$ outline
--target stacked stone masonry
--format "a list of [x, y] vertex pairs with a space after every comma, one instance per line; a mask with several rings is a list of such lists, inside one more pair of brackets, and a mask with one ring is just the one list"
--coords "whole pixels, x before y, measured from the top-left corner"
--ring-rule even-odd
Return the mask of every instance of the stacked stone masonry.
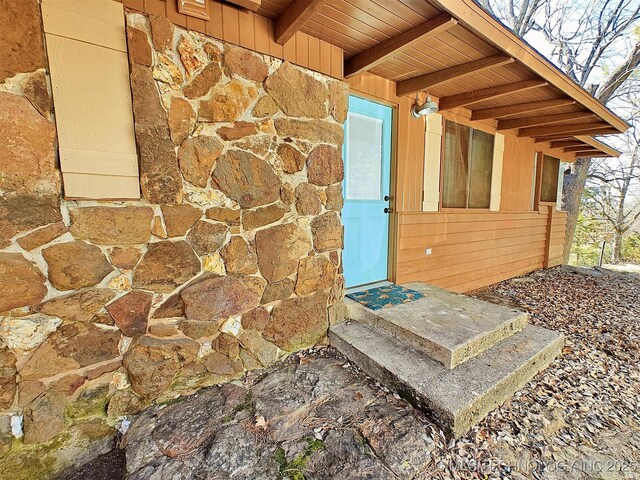
[[292, 352], [325, 340], [330, 310], [343, 295], [341, 256], [343, 237], [341, 222], [343, 166], [341, 148], [348, 90], [345, 83], [173, 26], [166, 18], [127, 13], [127, 29], [134, 117], [143, 197], [140, 201], [65, 201], [56, 159], [55, 124], [43, 46], [32, 39], [42, 36], [36, 1], [32, 12], [16, 10], [9, 24], [21, 25], [13, 40], [30, 55], [4, 56], [10, 45], [0, 43], [0, 151], [0, 459], [4, 474], [13, 479], [46, 475], [106, 450], [117, 423], [153, 402], [166, 402], [204, 387], [241, 378], [246, 371], [263, 368]]

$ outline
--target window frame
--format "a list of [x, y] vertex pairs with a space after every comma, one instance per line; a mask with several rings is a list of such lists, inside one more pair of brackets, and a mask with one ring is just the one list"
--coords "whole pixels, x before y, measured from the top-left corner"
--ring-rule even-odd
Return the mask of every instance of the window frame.
[[[535, 177], [535, 188], [534, 211], [539, 211], [541, 206], [558, 206], [558, 192], [560, 180], [560, 168], [563, 162], [561, 158], [548, 154], [542, 151], [536, 152]], [[548, 157], [558, 161], [558, 168], [556, 172], [557, 177], [556, 180], [556, 190], [555, 188], [556, 196], [555, 201], [542, 201], [542, 187], [544, 176], [544, 161], [545, 157]]]
[[[446, 212], [450, 211], [461, 212], [491, 212], [491, 195], [493, 184], [493, 173], [495, 149], [496, 132], [470, 125], [465, 122], [458, 121], [443, 117], [442, 120], [442, 130], [440, 152], [440, 171], [439, 188], [440, 194], [439, 199], [440, 211]], [[467, 206], [463, 207], [443, 207], [444, 193], [445, 159], [446, 133], [446, 124], [449, 122], [464, 126], [470, 129], [471, 133], [469, 137], [469, 152], [471, 152], [471, 147], [474, 130], [493, 136], [493, 144], [491, 161], [492, 171], [489, 177], [489, 190], [490, 194], [488, 206], [476, 208]], [[468, 206], [469, 200], [468, 196], [469, 190], [469, 186], [471, 181], [469, 168], [466, 184], [467, 194], [466, 202]]]

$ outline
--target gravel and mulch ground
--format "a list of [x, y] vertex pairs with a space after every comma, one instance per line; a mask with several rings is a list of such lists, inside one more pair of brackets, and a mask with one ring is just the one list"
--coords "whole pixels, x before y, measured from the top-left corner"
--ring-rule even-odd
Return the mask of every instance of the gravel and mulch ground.
[[[431, 421], [368, 377], [330, 348], [303, 352], [262, 374], [247, 377], [245, 383], [214, 388], [170, 405], [146, 411], [135, 420], [121, 445], [126, 451], [126, 467], [101, 459], [66, 478], [195, 479], [399, 479], [499, 478], [522, 479], [601, 479], [640, 478], [640, 275], [562, 267], [503, 282], [473, 295], [486, 300], [528, 310], [532, 323], [563, 332], [567, 340], [561, 357], [460, 440], [447, 439]], [[111, 477], [99, 476], [108, 470]], [[116, 453], [110, 458], [123, 459]]]

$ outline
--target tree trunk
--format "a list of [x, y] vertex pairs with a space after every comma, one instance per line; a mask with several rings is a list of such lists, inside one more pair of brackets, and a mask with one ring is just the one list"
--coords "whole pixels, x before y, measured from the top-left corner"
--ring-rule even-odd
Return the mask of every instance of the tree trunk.
[[622, 259], [622, 244], [624, 236], [623, 232], [616, 230], [614, 232], [614, 239], [612, 245], [611, 263], [616, 264], [620, 263]]
[[583, 192], [585, 187], [588, 171], [591, 163], [591, 159], [579, 159], [573, 164], [571, 173], [564, 176], [563, 189], [563, 209], [568, 212], [564, 250], [564, 259], [563, 263], [568, 264], [575, 231], [581, 206]]

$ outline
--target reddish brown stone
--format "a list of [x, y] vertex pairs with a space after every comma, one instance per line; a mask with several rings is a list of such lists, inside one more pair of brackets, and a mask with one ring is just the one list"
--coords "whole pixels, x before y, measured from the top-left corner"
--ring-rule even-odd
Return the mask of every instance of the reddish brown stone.
[[295, 196], [294, 191], [294, 190], [291, 184], [287, 183], [281, 187], [280, 196], [282, 202], [287, 205], [291, 205], [293, 202]]
[[238, 75], [254, 82], [262, 82], [268, 77], [268, 66], [259, 56], [244, 48], [230, 46], [225, 50], [224, 57], [224, 65], [230, 75]]
[[3, 293], [0, 296], [0, 313], [15, 308], [39, 303], [47, 295], [47, 289], [44, 283], [45, 277], [35, 264], [24, 258], [22, 254], [18, 253], [4, 253], [0, 252], [0, 291]]
[[340, 149], [326, 145], [320, 145], [311, 152], [307, 160], [307, 165], [309, 182], [317, 185], [324, 186], [334, 184], [342, 181], [344, 177], [344, 166], [341, 155]]
[[274, 122], [277, 133], [284, 137], [290, 137], [301, 140], [317, 143], [325, 143], [338, 145], [342, 144], [344, 135], [343, 126], [322, 120], [307, 120], [288, 118], [277, 118]]
[[17, 242], [20, 246], [26, 250], [32, 250], [48, 243], [62, 235], [68, 231], [63, 222], [59, 222], [52, 224], [34, 231], [18, 239]]
[[21, 378], [30, 378], [34, 379], [50, 377], [66, 371], [73, 370], [113, 359], [119, 356], [118, 346], [121, 336], [120, 332], [116, 330], [97, 327], [91, 323], [74, 322], [72, 323], [65, 323], [54, 332], [39, 346], [20, 371]]
[[57, 297], [33, 308], [34, 311], [53, 316], [69, 321], [74, 321], [87, 322], [92, 321], [95, 315], [115, 296], [115, 292], [109, 289], [99, 288], [90, 288], [79, 292]]
[[0, 37], [0, 83], [20, 72], [30, 72], [46, 66], [43, 44], [43, 36], [39, 3], [35, 0], [25, 0], [19, 2], [3, 1], [0, 10], [0, 23], [3, 27], [3, 31]]
[[243, 329], [248, 330], [255, 330], [260, 332], [264, 329], [268, 322], [270, 317], [270, 313], [265, 307], [259, 307], [242, 315], [242, 320], [241, 320]]
[[307, 255], [311, 247], [307, 233], [295, 224], [282, 224], [256, 232], [256, 245], [260, 270], [265, 279], [269, 282], [276, 282], [285, 278], [294, 273], [297, 269], [299, 259]]
[[267, 304], [279, 300], [283, 300], [288, 298], [294, 293], [295, 282], [289, 278], [286, 278], [280, 281], [268, 284], [265, 290], [261, 300], [261, 304]]
[[130, 62], [139, 64], [150, 67], [152, 64], [152, 55], [151, 46], [149, 43], [148, 38], [146, 33], [136, 28], [127, 25], [126, 31], [127, 39], [127, 46]]
[[151, 232], [155, 237], [163, 239], [167, 238], [167, 234], [163, 224], [162, 219], [160, 216], [155, 216], [152, 224], [151, 231]]
[[94, 243], [104, 245], [130, 245], [147, 243], [150, 239], [150, 229], [154, 211], [149, 207], [138, 207], [128, 206], [115, 208], [109, 207], [86, 207], [70, 209], [71, 224], [70, 231], [76, 238], [88, 240]]
[[141, 288], [163, 293], [169, 293], [199, 273], [201, 268], [200, 261], [189, 244], [184, 241], [163, 241], [150, 244], [146, 253], [134, 271], [133, 280], [133, 288]]
[[155, 49], [164, 52], [172, 50], [173, 46], [173, 39], [175, 28], [173, 24], [163, 15], [152, 15], [150, 21], [152, 41]]
[[228, 228], [225, 224], [217, 223], [211, 223], [203, 220], [199, 220], [190, 231], [187, 236], [187, 240], [192, 246], [195, 251], [200, 255], [207, 255], [216, 252], [225, 243]]
[[166, 111], [161, 105], [158, 91], [150, 69], [134, 63], [131, 67], [131, 81], [136, 138], [140, 155], [140, 182], [143, 195], [152, 203], [165, 204], [181, 203], [182, 197], [182, 183], [173, 144], [171, 140]]
[[110, 257], [112, 265], [123, 270], [131, 270], [136, 266], [142, 256], [142, 252], [138, 248], [132, 247], [115, 247], [110, 250]]
[[314, 345], [326, 335], [328, 327], [327, 306], [328, 298], [326, 294], [317, 294], [304, 297], [284, 300], [273, 309], [270, 320], [264, 330], [263, 335], [265, 339], [274, 343], [283, 350], [291, 352]]
[[333, 250], [339, 250], [343, 248], [343, 228], [338, 215], [334, 212], [327, 212], [314, 219], [311, 224], [313, 239], [314, 249], [319, 252], [325, 252]]
[[227, 152], [218, 159], [212, 178], [218, 188], [230, 198], [236, 201], [244, 208], [250, 208], [274, 202], [278, 198], [281, 182], [271, 166], [265, 161], [249, 153], [236, 150], [232, 150]]
[[237, 209], [232, 209], [220, 207], [210, 207], [206, 212], [206, 217], [212, 220], [217, 221], [231, 225], [239, 225], [241, 216], [241, 210]]
[[5, 92], [0, 92], [0, 155], [0, 190], [16, 193], [26, 193], [32, 195], [58, 194], [60, 187], [59, 173], [56, 166], [54, 142], [55, 138], [55, 129], [53, 123], [43, 117], [25, 97]]
[[342, 190], [342, 186], [339, 182], [338, 184], [328, 186], [326, 189], [326, 200], [325, 205], [328, 210], [341, 211], [344, 205], [343, 195]]
[[225, 333], [221, 333], [212, 343], [212, 348], [217, 351], [225, 355], [231, 359], [237, 359], [239, 352], [239, 348], [240, 346], [238, 340], [233, 336], [229, 334]]
[[30, 230], [37, 227], [60, 221], [62, 217], [60, 212], [58, 195], [49, 195], [43, 196], [17, 193], [0, 196], [0, 249], [9, 244], [8, 240], [15, 236], [16, 234]]
[[242, 223], [244, 230], [249, 231], [267, 225], [274, 223], [284, 217], [286, 213], [290, 212], [290, 208], [288, 206], [277, 203], [265, 207], [261, 207], [253, 210], [247, 210], [242, 213]]
[[212, 63], [204, 68], [201, 72], [197, 74], [183, 90], [185, 96], [190, 99], [194, 99], [206, 96], [213, 87], [218, 84], [222, 74], [222, 70], [219, 65]]
[[195, 185], [202, 188], [206, 187], [214, 164], [219, 157], [223, 149], [222, 143], [217, 138], [201, 135], [197, 137], [188, 139], [183, 142], [178, 152], [178, 156], [180, 168], [186, 180]]
[[298, 296], [303, 296], [319, 292], [330, 290], [334, 283], [337, 273], [337, 268], [328, 258], [322, 255], [317, 255], [300, 260], [295, 291]]
[[190, 320], [200, 320], [215, 321], [246, 312], [258, 306], [260, 297], [250, 286], [245, 283], [243, 278], [232, 276], [212, 277], [196, 283], [182, 290], [182, 299], [185, 305], [185, 317]]
[[224, 140], [229, 141], [237, 140], [244, 137], [256, 134], [257, 130], [256, 124], [250, 122], [240, 121], [235, 123], [230, 127], [222, 127], [217, 130], [218, 135]]
[[143, 397], [149, 399], [156, 398], [167, 390], [182, 367], [194, 361], [199, 350], [199, 343], [187, 338], [165, 338], [159, 339], [143, 334], [125, 354], [123, 364], [127, 371], [134, 390]]
[[29, 406], [24, 409], [24, 444], [34, 444], [47, 442], [64, 430], [64, 413], [66, 404], [68, 400], [66, 395], [62, 392], [50, 389], [35, 399]]
[[17, 388], [16, 377], [16, 356], [5, 346], [0, 345], [0, 411], [7, 409], [12, 405]]
[[196, 114], [189, 102], [179, 97], [172, 98], [172, 100], [168, 115], [168, 122], [171, 138], [175, 145], [180, 145], [191, 133], [195, 127], [196, 123]]
[[118, 327], [126, 336], [136, 338], [146, 333], [147, 323], [152, 301], [153, 293], [138, 290], [133, 290], [110, 304], [106, 308]]
[[211, 43], [206, 42], [203, 46], [203, 48], [208, 57], [211, 62], [218, 63], [222, 60], [222, 53], [218, 47]]
[[207, 371], [213, 374], [225, 376], [235, 376], [243, 372], [243, 370], [241, 362], [232, 360], [225, 355], [219, 352], [214, 351], [203, 358], [202, 363], [207, 369]]
[[181, 298], [180, 293], [175, 293], [165, 300], [153, 313], [152, 318], [156, 319], [165, 318], [171, 318], [182, 317], [184, 314], [184, 305]]
[[217, 322], [190, 320], [184, 320], [180, 323], [179, 328], [187, 337], [195, 339], [210, 337], [216, 337], [219, 333], [219, 326]]
[[317, 190], [314, 186], [308, 183], [302, 183], [297, 186], [295, 191], [296, 199], [296, 210], [299, 215], [318, 215], [321, 210], [321, 200]]
[[249, 246], [243, 238], [239, 236], [233, 236], [227, 244], [221, 249], [220, 253], [225, 263], [226, 273], [235, 274], [252, 274], [257, 272], [257, 257], [255, 253], [250, 250]]
[[48, 275], [52, 285], [59, 290], [73, 290], [96, 285], [110, 273], [114, 270], [103, 253], [97, 246], [78, 240], [71, 242], [52, 245], [42, 250], [42, 254], [48, 265]]
[[23, 84], [23, 93], [42, 116], [49, 119], [52, 107], [52, 101], [49, 93], [46, 75], [41, 69], [29, 76]]
[[164, 205], [160, 207], [162, 211], [168, 235], [171, 237], [183, 236], [195, 223], [202, 215], [202, 211], [194, 206], [187, 204], [181, 205]]
[[283, 172], [291, 174], [296, 173], [303, 169], [305, 161], [304, 155], [297, 149], [290, 145], [285, 143], [278, 146], [277, 152], [282, 161]]
[[171, 337], [179, 334], [178, 325], [173, 323], [156, 323], [149, 326], [149, 333], [154, 336], [163, 338], [166, 337]]
[[292, 117], [323, 118], [327, 116], [327, 109], [325, 104], [327, 99], [327, 89], [321, 82], [299, 68], [293, 66], [288, 62], [284, 62], [277, 71], [268, 78], [265, 83], [265, 88], [286, 115]]

